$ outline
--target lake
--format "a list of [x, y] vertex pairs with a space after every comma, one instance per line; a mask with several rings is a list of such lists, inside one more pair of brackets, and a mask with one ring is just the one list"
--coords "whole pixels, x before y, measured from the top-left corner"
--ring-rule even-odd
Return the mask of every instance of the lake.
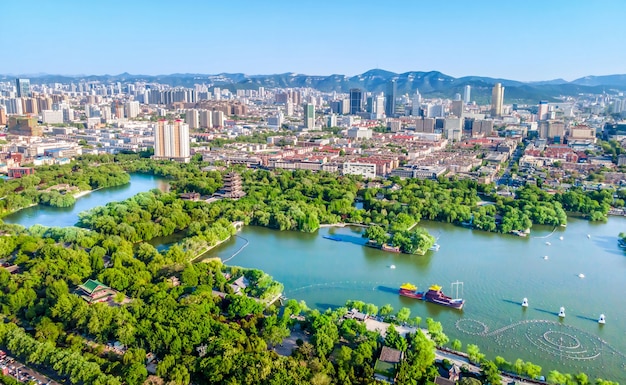
[[60, 227], [73, 226], [78, 222], [78, 214], [95, 207], [105, 205], [110, 202], [118, 201], [122, 201], [135, 195], [140, 192], [148, 191], [155, 188], [165, 191], [169, 190], [169, 185], [165, 178], [145, 174], [133, 173], [128, 184], [121, 186], [105, 188], [94, 191], [76, 200], [76, 202], [73, 206], [65, 208], [60, 208], [40, 205], [28, 207], [6, 216], [2, 218], [5, 223], [17, 224], [27, 227], [37, 224], [45, 226], [56, 226]]
[[[626, 299], [621, 292], [626, 286], [626, 255], [617, 245], [617, 236], [626, 226], [626, 218], [612, 217], [605, 223], [594, 223], [570, 217], [567, 228], [535, 227], [529, 238], [483, 232], [441, 223], [424, 221], [420, 224], [438, 238], [441, 250], [417, 256], [390, 253], [362, 246], [364, 242], [359, 228], [324, 228], [315, 233], [281, 232], [259, 227], [246, 227], [233, 239], [208, 252], [206, 256], [228, 258], [248, 239], [250, 244], [228, 264], [263, 270], [284, 284], [286, 297], [307, 301], [308, 306], [323, 309], [345, 305], [347, 299], [358, 299], [381, 306], [390, 303], [396, 311], [402, 307], [410, 307], [412, 316], [422, 316], [424, 327], [427, 316], [440, 321], [451, 340], [457, 338], [465, 344], [475, 343], [492, 359], [498, 355], [510, 361], [520, 358], [543, 366], [545, 375], [552, 369], [573, 373], [584, 371], [593, 378], [600, 377], [624, 383], [626, 363]], [[456, 296], [449, 285], [457, 280], [463, 282], [463, 292], [458, 294], [466, 299], [465, 308], [460, 311], [413, 299], [398, 296], [397, 289], [403, 282], [412, 282], [424, 291], [432, 284], [441, 284], [445, 293]], [[561, 306], [565, 307], [566, 317], [560, 320], [557, 315]], [[606, 325], [598, 325], [599, 314], [606, 314]], [[323, 235], [338, 236], [342, 241], [324, 240]], [[526, 297], [530, 303], [528, 309], [521, 308], [521, 301]]]

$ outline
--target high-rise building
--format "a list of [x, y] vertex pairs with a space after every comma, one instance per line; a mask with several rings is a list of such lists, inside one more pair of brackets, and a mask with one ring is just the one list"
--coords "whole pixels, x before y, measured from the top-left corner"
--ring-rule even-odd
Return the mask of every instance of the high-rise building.
[[308, 103], [304, 105], [304, 127], [307, 129], [314, 129], [315, 127], [315, 107], [312, 103]]
[[213, 116], [212, 111], [208, 110], [200, 110], [199, 115], [199, 124], [200, 128], [213, 128]]
[[376, 119], [381, 119], [383, 118], [383, 114], [385, 111], [385, 99], [384, 94], [381, 93], [372, 97], [372, 109], [371, 114], [372, 112], [371, 118]]
[[537, 119], [539, 121], [543, 121], [549, 119], [549, 106], [547, 101], [540, 101], [538, 106]]
[[190, 158], [190, 150], [189, 125], [180, 120], [176, 120], [172, 123], [165, 120], [159, 120], [154, 130], [154, 159], [167, 159], [188, 162]]
[[349, 94], [350, 92], [350, 113], [351, 115], [355, 115], [360, 113], [363, 112], [363, 94], [362, 90], [358, 88], [353, 88], [355, 89], [350, 89]]
[[2, 105], [0, 105], [0, 126], [3, 127], [8, 123], [8, 119], [5, 107]]
[[32, 93], [30, 87], [30, 80], [28, 79], [18, 79], [20, 78], [16, 79], [17, 96], [20, 97], [31, 97]]
[[469, 104], [471, 99], [471, 87], [470, 85], [466, 85], [464, 88], [464, 96], [463, 100], [464, 104]]
[[138, 101], [130, 101], [126, 102], [124, 107], [125, 109], [125, 114], [126, 118], [135, 118], [139, 115], [140, 105]]
[[198, 129], [200, 126], [200, 122], [199, 111], [195, 109], [191, 109], [186, 111], [185, 121], [189, 126], [190, 129]]
[[415, 116], [419, 116], [422, 114], [420, 113], [421, 107], [421, 100], [422, 102], [421, 96], [418, 90], [416, 90], [416, 92], [413, 98], [412, 99], [412, 108], [411, 115]]
[[450, 114], [453, 115], [458, 118], [461, 118], [463, 114], [463, 101], [459, 100], [454, 100], [456, 101], [452, 101], [450, 108]]
[[492, 117], [501, 117], [502, 115], [503, 108], [504, 92], [504, 88], [501, 83], [496, 83], [493, 88], [492, 92], [491, 109], [491, 113]]
[[223, 111], [219, 111], [215, 110], [217, 111], [212, 111], [212, 116], [213, 126], [216, 127], [223, 127], [225, 118], [224, 117], [224, 113]]
[[385, 96], [386, 100], [385, 109], [385, 113], [387, 117], [393, 117], [395, 114], [396, 90], [397, 92], [396, 80], [391, 80], [387, 85], [386, 93]]

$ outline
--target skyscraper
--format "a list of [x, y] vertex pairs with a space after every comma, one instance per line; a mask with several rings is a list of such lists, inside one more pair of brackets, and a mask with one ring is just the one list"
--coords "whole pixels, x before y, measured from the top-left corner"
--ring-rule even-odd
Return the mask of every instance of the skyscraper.
[[28, 79], [18, 79], [20, 78], [16, 79], [17, 96], [20, 97], [31, 97], [32, 93], [30, 89], [30, 80]]
[[395, 109], [396, 93], [397, 89], [396, 84], [396, 80], [392, 80], [387, 84], [387, 88], [385, 96], [386, 98], [385, 113], [387, 117], [393, 117], [395, 114]]
[[538, 107], [537, 120], [540, 121], [547, 120], [549, 117], [549, 106], [547, 101], [540, 101]]
[[463, 100], [464, 104], [469, 104], [471, 99], [471, 87], [470, 85], [466, 85], [464, 88], [464, 96]]
[[312, 103], [308, 103], [304, 105], [304, 127], [307, 129], [314, 129], [315, 127], [315, 107]]
[[199, 111], [195, 109], [191, 109], [186, 111], [185, 121], [189, 126], [190, 129], [198, 129], [200, 126], [200, 120]]
[[504, 92], [504, 88], [500, 83], [496, 83], [493, 88], [492, 93], [491, 109], [491, 113], [492, 117], [502, 117], [503, 106]]
[[350, 92], [350, 114], [354, 115], [363, 112], [363, 93], [361, 89], [357, 88], [353, 89], [350, 89], [349, 94]]
[[154, 159], [167, 159], [188, 162], [190, 158], [190, 149], [189, 126], [181, 120], [176, 120], [172, 123], [165, 120], [159, 120], [154, 131]]

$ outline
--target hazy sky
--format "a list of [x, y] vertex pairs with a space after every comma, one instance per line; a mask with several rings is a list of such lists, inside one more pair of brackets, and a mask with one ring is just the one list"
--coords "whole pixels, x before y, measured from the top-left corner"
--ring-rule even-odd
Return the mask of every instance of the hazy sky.
[[626, 0], [522, 0], [434, 0], [378, 1], [236, 0], [217, 1], [205, 0], [83, 0], [79, 1], [59, 0], [2, 1], [0, 8], [0, 74], [52, 73], [57, 74], [116, 74], [124, 72], [143, 74], [242, 72], [248, 74], [263, 74], [292, 72], [316, 75], [340, 74], [355, 75], [375, 67], [396, 72], [437, 70], [455, 77], [470, 75], [498, 77], [527, 81], [560, 78], [571, 80], [582, 76], [626, 73], [626, 31], [623, 26], [626, 10]]

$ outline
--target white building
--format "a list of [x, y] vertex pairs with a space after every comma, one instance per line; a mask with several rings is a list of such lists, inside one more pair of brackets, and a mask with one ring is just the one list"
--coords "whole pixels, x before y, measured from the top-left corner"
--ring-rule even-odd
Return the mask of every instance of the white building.
[[42, 113], [42, 122], [45, 124], [62, 124], [64, 121], [63, 115], [63, 111], [61, 110], [43, 110]]
[[343, 175], [360, 175], [366, 178], [376, 178], [376, 164], [346, 162], [343, 165]]
[[138, 116], [139, 114], [140, 109], [140, 105], [138, 101], [130, 101], [126, 103], [125, 104], [125, 112], [126, 118], [134, 118]]

